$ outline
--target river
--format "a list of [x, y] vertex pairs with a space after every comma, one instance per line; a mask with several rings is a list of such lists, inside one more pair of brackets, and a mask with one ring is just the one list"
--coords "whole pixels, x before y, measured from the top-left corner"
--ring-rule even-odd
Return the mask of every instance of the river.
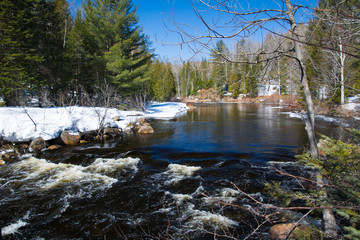
[[[277, 106], [261, 104], [202, 104], [173, 120], [149, 120], [156, 132], [151, 135], [125, 135], [115, 141], [103, 143], [91, 143], [49, 151], [45, 151], [35, 156], [29, 156], [0, 168], [0, 219], [3, 239], [157, 239], [161, 236], [170, 239], [210, 239], [213, 233], [231, 235], [242, 239], [250, 234], [257, 225], [256, 219], [248, 212], [235, 207], [226, 207], [218, 202], [232, 203], [251, 208], [248, 198], [236, 189], [233, 184], [260, 201], [266, 201], [266, 197], [262, 192], [265, 183], [274, 180], [284, 180], [276, 173], [275, 168], [283, 169], [288, 172], [297, 171], [294, 156], [307, 146], [307, 136], [301, 118], [294, 118]], [[319, 120], [317, 124], [317, 131], [324, 134], [339, 137], [344, 133], [338, 124]], [[250, 238], [266, 239], [267, 235], [265, 230]]]

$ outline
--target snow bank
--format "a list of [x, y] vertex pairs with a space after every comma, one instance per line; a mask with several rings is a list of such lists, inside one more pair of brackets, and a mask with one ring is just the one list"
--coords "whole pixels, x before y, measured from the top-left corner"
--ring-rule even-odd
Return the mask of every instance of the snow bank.
[[147, 118], [166, 119], [171, 119], [176, 117], [180, 114], [186, 111], [188, 108], [185, 103], [169, 102], [167, 103], [153, 103], [146, 111], [146, 116]]
[[[15, 142], [20, 141], [29, 141], [37, 137], [41, 137], [45, 140], [53, 139], [60, 135], [63, 130], [68, 130], [84, 132], [98, 129], [101, 124], [112, 127], [118, 127], [124, 129], [128, 127], [130, 122], [134, 122], [139, 118], [151, 118], [170, 119], [175, 117], [188, 109], [185, 103], [172, 103], [166, 102], [164, 103], [154, 103], [148, 107], [146, 113], [138, 111], [121, 111], [114, 108], [109, 109], [105, 108], [77, 107], [78, 106], [69, 107], [47, 108], [0, 108], [0, 134], [4, 139]], [[113, 117], [120, 117], [120, 121], [114, 121]]]
[[360, 111], [360, 96], [354, 96], [352, 97], [348, 97], [347, 99], [347, 103], [344, 105], [344, 109], [351, 111]]

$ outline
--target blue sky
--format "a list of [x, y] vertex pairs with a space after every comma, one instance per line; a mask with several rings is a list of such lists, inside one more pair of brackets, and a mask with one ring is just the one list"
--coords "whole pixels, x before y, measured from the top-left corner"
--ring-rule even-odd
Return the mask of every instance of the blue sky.
[[[140, 21], [140, 25], [142, 25], [145, 33], [149, 36], [152, 42], [152, 46], [155, 50], [155, 52], [161, 59], [173, 61], [180, 60], [198, 60], [207, 55], [206, 52], [201, 51], [200, 53], [194, 56], [194, 51], [185, 45], [179, 46], [178, 43], [183, 41], [182, 40], [179, 34], [168, 30], [166, 26], [170, 27], [172, 30], [176, 30], [174, 26], [171, 22], [174, 20], [179, 23], [184, 24], [182, 28], [191, 33], [198, 34], [197, 29], [206, 34], [206, 29], [198, 18], [196, 17], [191, 5], [190, 0], [133, 0], [134, 6], [138, 6], [138, 14]], [[251, 0], [245, 1], [243, 2], [253, 4], [250, 8], [259, 8], [272, 7], [276, 0], [267, 0], [259, 1]], [[211, 13], [207, 19], [210, 24], [213, 21], [222, 22], [227, 20], [225, 17]], [[67, 0], [72, 10], [81, 7], [81, 0]], [[317, 0], [294, 0], [306, 5], [316, 5]], [[230, 45], [237, 41], [238, 39], [227, 40], [227, 44]], [[275, 5], [274, 7], [279, 7]]]

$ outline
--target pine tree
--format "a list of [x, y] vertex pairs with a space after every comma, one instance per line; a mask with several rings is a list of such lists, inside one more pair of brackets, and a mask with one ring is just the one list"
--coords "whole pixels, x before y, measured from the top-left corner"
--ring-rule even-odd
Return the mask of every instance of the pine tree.
[[229, 51], [224, 42], [225, 41], [219, 40], [216, 44], [214, 49], [211, 54], [212, 61], [213, 63], [213, 67], [212, 72], [210, 77], [214, 84], [214, 87], [220, 92], [225, 88], [227, 87], [229, 74], [229, 68], [230, 64], [229, 63], [226, 59], [226, 57], [229, 53]]
[[129, 95], [139, 91], [144, 83], [149, 79], [148, 67], [152, 55], [149, 46], [149, 42], [146, 36], [142, 33], [142, 29], [138, 25], [138, 19], [131, 0], [94, 0], [96, 1], [87, 0], [84, 5], [85, 15], [85, 20], [88, 30], [92, 37], [96, 46], [95, 56], [98, 56], [98, 61], [96, 63], [98, 71], [99, 81], [109, 79], [122, 90], [122, 94]]
[[258, 76], [260, 72], [261, 68], [261, 66], [259, 63], [255, 63], [253, 64], [244, 64], [243, 66], [243, 70], [242, 72], [247, 74], [244, 77], [244, 83], [245, 87], [244, 92], [251, 97], [253, 97], [257, 96], [258, 92]]
[[152, 94], [156, 100], [162, 101], [166, 101], [171, 99], [175, 94], [175, 78], [172, 72], [170, 63], [165, 63], [158, 61], [160, 60], [155, 60], [155, 61], [151, 66], [151, 90]]
[[182, 95], [182, 97], [188, 97], [190, 94], [191, 96], [191, 83], [192, 81], [191, 76], [192, 66], [191, 68], [191, 64], [189, 61], [185, 63], [184, 62], [180, 71], [180, 91]]
[[19, 1], [17, 0], [13, 1], [5, 0], [0, 3], [0, 10], [1, 52], [1, 62], [0, 66], [1, 78], [1, 91], [9, 105], [13, 105], [24, 103], [21, 98], [26, 94], [35, 95], [40, 96], [42, 91], [46, 88], [56, 91], [65, 87], [64, 81], [69, 77], [65, 48], [68, 30], [71, 28], [71, 21], [66, 0], [47, 1], [29, 0]]
[[240, 75], [238, 71], [238, 64], [233, 64], [233, 68], [230, 75], [229, 80], [229, 90], [235, 98], [239, 96], [241, 89], [241, 80]]
[[0, 4], [0, 32], [1, 36], [0, 43], [0, 90], [8, 106], [9, 105], [18, 105], [23, 95], [23, 91], [28, 90], [30, 91], [38, 88], [41, 84], [40, 78], [37, 71], [37, 64], [43, 61], [43, 57], [36, 54], [36, 30], [34, 27], [35, 17], [32, 12], [36, 5], [35, 1], [31, 0], [3, 0]]
[[208, 89], [212, 87], [213, 85], [213, 83], [210, 78], [210, 66], [208, 61], [204, 58], [203, 58], [200, 64], [199, 71], [201, 82], [201, 86], [200, 88]]
[[53, 100], [59, 104], [58, 99], [59, 92], [63, 92], [66, 97], [68, 89], [68, 81], [71, 76], [70, 57], [66, 52], [68, 33], [72, 26], [72, 21], [70, 15], [68, 3], [64, 0], [49, 0], [45, 1], [40, 1], [38, 6], [34, 11], [37, 20], [36, 23], [36, 52], [45, 60], [38, 65], [38, 69], [45, 84], [52, 94]]

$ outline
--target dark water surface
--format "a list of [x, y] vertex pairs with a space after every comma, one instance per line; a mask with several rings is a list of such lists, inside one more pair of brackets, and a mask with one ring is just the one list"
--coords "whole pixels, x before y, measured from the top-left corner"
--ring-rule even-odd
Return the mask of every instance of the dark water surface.
[[[232, 182], [259, 200], [266, 201], [266, 197], [261, 193], [265, 182], [283, 179], [276, 173], [275, 168], [281, 168], [289, 172], [298, 170], [294, 163], [294, 156], [307, 145], [307, 137], [302, 120], [298, 118], [292, 118], [281, 109], [270, 105], [240, 104], [204, 104], [173, 120], [150, 120], [156, 133], [146, 136], [126, 135], [116, 141], [103, 144], [88, 144], [51, 151], [42, 152], [39, 156], [27, 158], [0, 168], [0, 217], [3, 239], [156, 239], [159, 235], [172, 239], [209, 239], [213, 236], [204, 233], [204, 230], [212, 232], [226, 232], [242, 239], [253, 231], [254, 217], [247, 212], [234, 207], [224, 207], [219, 201], [231, 203], [249, 207], [248, 199], [233, 187]], [[318, 120], [317, 131], [328, 135], [339, 136], [343, 130], [337, 125]], [[264, 232], [251, 238], [266, 239], [268, 235]]]

